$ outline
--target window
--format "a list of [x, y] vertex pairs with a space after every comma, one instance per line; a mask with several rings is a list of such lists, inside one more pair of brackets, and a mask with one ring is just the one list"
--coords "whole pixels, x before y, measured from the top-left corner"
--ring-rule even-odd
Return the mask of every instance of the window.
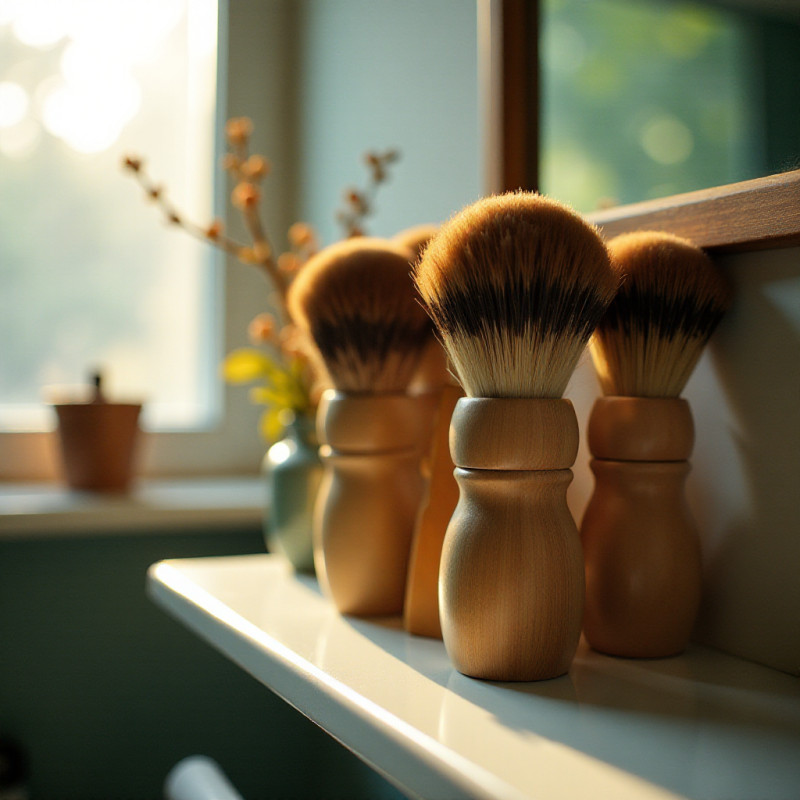
[[[0, 151], [0, 185], [15, 171], [23, 193], [0, 189], [2, 248], [9, 245], [9, 227], [28, 236], [28, 250], [1, 259], [3, 314], [20, 306], [23, 319], [4, 331], [6, 342], [0, 364], [0, 448], [0, 480], [51, 480], [58, 475], [58, 457], [52, 432], [33, 428], [53, 426], [53, 416], [42, 402], [41, 384], [86, 381], [88, 370], [107, 366], [108, 388], [115, 396], [144, 395], [148, 410], [139, 461], [140, 473], [151, 476], [253, 472], [264, 453], [257, 431], [258, 409], [248, 402], [247, 393], [224, 386], [216, 370], [224, 352], [245, 342], [247, 321], [264, 307], [261, 279], [240, 269], [223, 269], [215, 251], [162, 223], [159, 213], [143, 199], [140, 189], [120, 169], [122, 154], [132, 149], [148, 159], [153, 176], [165, 183], [175, 204], [202, 224], [225, 205], [213, 151], [226, 116], [257, 110], [264, 101], [264, 81], [232, 82], [229, 71], [266, 73], [259, 60], [266, 41], [281, 29], [266, 26], [267, 4], [237, 4], [233, 9], [215, 0], [98, 1], [77, 4], [95, 16], [85, 38], [106, 49], [112, 41], [105, 31], [127, 26], [130, 39], [150, 44], [150, 51], [128, 73], [139, 82], [147, 75], [157, 86], [135, 92], [141, 111], [115, 139], [107, 129], [106, 151], [85, 153], [104, 144], [98, 127], [77, 149], [47, 130], [41, 117], [33, 139], [64, 158], [57, 167], [37, 168], [37, 161], [20, 142], [16, 162]], [[78, 36], [81, 13], [61, 13], [68, 3], [60, 1], [0, 2], [0, 83], [17, 83], [25, 94], [13, 116], [1, 102], [0, 131], [8, 146], [22, 105], [29, 115], [40, 114], [37, 71], [50, 69], [51, 87], [60, 82], [61, 56], [71, 41], [65, 30]], [[40, 372], [26, 365], [25, 342], [54, 340], [53, 328], [66, 317], [68, 304], [62, 296], [46, 308], [42, 285], [68, 274], [66, 290], [87, 316], [96, 314], [99, 301], [117, 303], [112, 328], [123, 328], [107, 364], [85, 347], [68, 367], [52, 366]], [[122, 207], [98, 225], [94, 220], [84, 227], [70, 258], [66, 259], [43, 212], [83, 224], [90, 206], [97, 210], [97, 192], [102, 196], [101, 212], [113, 201]], [[153, 342], [159, 327], [168, 334], [157, 349], [171, 352], [160, 368], [142, 367], [142, 354], [129, 346], [134, 331]], [[128, 270], [140, 274], [145, 303], [134, 318], [121, 319], [136, 304], [120, 299], [117, 284]], [[14, 28], [18, 15], [29, 8], [51, 24], [28, 44], [18, 41]], [[156, 95], [155, 123], [147, 131], [140, 119], [147, 95]], [[105, 187], [65, 192], [63, 180], [106, 180]], [[27, 279], [26, 269], [37, 275], [35, 290], [25, 301], [17, 282]], [[85, 344], [89, 322], [81, 317], [71, 335]], [[9, 75], [6, 71], [11, 52], [30, 56]], [[9, 378], [8, 353], [29, 376]], [[83, 262], [103, 251], [107, 261], [90, 269]], [[154, 59], [168, 50], [173, 62], [168, 70]], [[119, 238], [140, 249], [138, 258], [129, 257]], [[79, 273], [91, 279], [85, 293], [76, 286]], [[108, 61], [136, 55], [125, 48]], [[170, 389], [164, 389], [172, 372], [180, 378]], [[94, 75], [108, 77], [114, 74], [103, 65]], [[159, 302], [150, 291], [157, 286], [165, 290]], [[267, 32], [258, 40], [251, 35], [258, 28]], [[228, 47], [228, 35], [239, 41], [238, 47]], [[267, 129], [263, 116], [256, 123]]]
[[[484, 43], [484, 99], [487, 133], [484, 157], [491, 190], [541, 187], [576, 204], [609, 236], [636, 229], [657, 228], [685, 236], [700, 246], [719, 251], [793, 246], [800, 242], [800, 174], [796, 132], [800, 123], [800, 84], [793, 78], [800, 63], [800, 16], [795, 3], [761, 3], [742, 0], [674, 3], [663, 0], [597, 0], [479, 0]], [[557, 51], [555, 71], [575, 72], [592, 50], [588, 44], [604, 34], [591, 28], [591, 18], [601, 7], [615, 12], [613, 36], [628, 31], [634, 42], [625, 48], [642, 51], [636, 39], [652, 44], [663, 33], [653, 19], [674, 14], [673, 23], [696, 25], [693, 44], [718, 40], [730, 66], [732, 51], [750, 59], [746, 90], [739, 65], [725, 78], [730, 109], [737, 109], [744, 93], [750, 102], [734, 129], [750, 133], [719, 146], [724, 157], [711, 160], [735, 171], [708, 179], [736, 182], [704, 189], [696, 176], [684, 173], [682, 185], [665, 186], [663, 181], [647, 182], [643, 196], [636, 196], [635, 186], [642, 185], [642, 175], [633, 175], [633, 182], [619, 181], [612, 170], [601, 168], [588, 177], [568, 168], [566, 177], [545, 163], [547, 144], [557, 149], [570, 142], [574, 154], [590, 171], [610, 160], [625, 168], [631, 148], [600, 130], [608, 121], [590, 110], [579, 124], [562, 124], [569, 119], [569, 98], [553, 98], [549, 124], [546, 93], [565, 76], [547, 75], [546, 53]], [[650, 126], [615, 116], [616, 127], [638, 135], [638, 149], [670, 160], [690, 154], [695, 134], [664, 135], [682, 126]], [[692, 80], [672, 89], [672, 101], [687, 106], [680, 93], [694, 93]], [[608, 82], [620, 65], [606, 65], [588, 79]], [[626, 82], [635, 84], [643, 72], [628, 62]], [[635, 19], [650, 16], [649, 25], [630, 28], [627, 12]], [[758, 134], [740, 154], [734, 153], [751, 134]], [[712, 90], [706, 96], [712, 106], [722, 98]], [[600, 141], [611, 146], [594, 161]], [[648, 199], [671, 190], [681, 193]], [[612, 61], [615, 54], [601, 54]], [[568, 108], [556, 108], [564, 100]]]
[[216, 0], [189, 0], [89, 2], [28, 0], [4, 4], [0, 13], [0, 225], [0, 269], [4, 288], [0, 317], [0, 337], [9, 344], [0, 363], [0, 425], [4, 431], [44, 429], [50, 420], [42, 401], [43, 386], [85, 383], [91, 370], [101, 369], [114, 396], [146, 398], [144, 423], [149, 429], [190, 429], [209, 424], [213, 411], [215, 377], [206, 354], [213, 345], [213, 262], [208, 248], [166, 229], [144, 206], [138, 187], [125, 182], [120, 168], [122, 154], [132, 150], [146, 153], [155, 173], [162, 176], [193, 218], [211, 217], [214, 153], [217, 23]]
[[738, 4], [658, 0], [542, 0], [541, 8], [541, 188], [587, 213], [605, 205], [627, 204], [752, 179], [789, 169], [797, 162], [797, 130], [800, 123], [800, 92], [794, 77], [800, 44], [800, 13]]

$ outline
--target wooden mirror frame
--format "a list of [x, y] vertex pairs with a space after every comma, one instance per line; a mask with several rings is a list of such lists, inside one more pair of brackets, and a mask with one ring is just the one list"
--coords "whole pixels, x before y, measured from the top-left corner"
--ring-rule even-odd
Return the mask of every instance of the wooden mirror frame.
[[[538, 188], [539, 130], [539, 0], [478, 0], [480, 87], [482, 106], [484, 110], [485, 180], [488, 192]], [[633, 230], [658, 229], [679, 235], [712, 252], [725, 252], [774, 248], [800, 245], [800, 169], [781, 174], [599, 211], [585, 215], [608, 237]]]

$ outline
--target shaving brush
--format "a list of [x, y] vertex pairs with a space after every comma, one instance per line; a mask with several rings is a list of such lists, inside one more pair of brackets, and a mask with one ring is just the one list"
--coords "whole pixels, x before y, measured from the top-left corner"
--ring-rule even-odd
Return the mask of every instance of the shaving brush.
[[340, 612], [362, 616], [397, 614], [402, 611], [412, 530], [423, 486], [419, 470], [419, 447], [423, 438], [421, 400], [405, 393], [422, 351], [431, 336], [430, 325], [409, 275], [409, 250], [385, 240], [358, 237], [327, 247], [309, 260], [291, 288], [288, 298], [289, 313], [313, 340], [335, 389], [324, 392], [318, 411], [317, 425], [325, 471], [315, 507], [313, 530], [315, 568], [324, 592], [331, 598]]
[[[441, 392], [443, 386], [450, 383], [446, 357], [442, 347], [432, 332], [430, 340], [425, 348], [417, 370], [410, 383], [409, 388], [410, 393], [428, 394]], [[412, 267], [419, 260], [425, 248], [438, 231], [438, 226], [430, 224], [421, 224], [401, 231], [392, 238], [393, 242], [408, 249], [411, 254], [411, 263]]]
[[586, 604], [584, 631], [588, 642], [596, 649], [612, 655], [635, 657], [666, 657], [683, 651], [687, 645], [701, 598], [701, 557], [698, 533], [685, 500], [684, 487], [694, 442], [693, 420], [688, 403], [679, 397], [711, 335], [730, 302], [730, 290], [724, 276], [704, 252], [685, 240], [663, 232], [640, 232], [618, 236], [607, 244], [614, 268], [622, 278], [621, 287], [593, 336], [590, 349], [604, 396], [596, 401], [588, 421], [588, 439], [596, 485], [580, 527], [586, 563]]
[[445, 646], [456, 669], [470, 676], [495, 680], [536, 680], [567, 673], [579, 640], [584, 601], [584, 569], [579, 535], [565, 500], [578, 445], [578, 428], [574, 408], [561, 396], [592, 332], [616, 291], [617, 280], [598, 232], [565, 205], [536, 194], [520, 192], [487, 198], [469, 206], [450, 220], [428, 246], [415, 272], [416, 283], [467, 396], [457, 402], [450, 429], [450, 444], [460, 495], [443, 543], [439, 582], [440, 615]]

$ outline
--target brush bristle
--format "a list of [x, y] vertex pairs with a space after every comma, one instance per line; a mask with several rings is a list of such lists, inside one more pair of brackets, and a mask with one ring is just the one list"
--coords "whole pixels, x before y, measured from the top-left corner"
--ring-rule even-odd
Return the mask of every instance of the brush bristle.
[[288, 299], [289, 311], [295, 321], [308, 331], [321, 356], [334, 386], [341, 391], [355, 393], [401, 392], [405, 390], [419, 361], [423, 347], [430, 340], [431, 328], [410, 276], [410, 251], [386, 240], [358, 237], [329, 246], [310, 259], [290, 288]]
[[435, 236], [438, 231], [438, 226], [430, 224], [422, 224], [402, 231], [395, 235], [392, 239], [393, 242], [410, 250], [412, 254], [412, 263], [416, 263], [430, 240]]
[[415, 270], [415, 280], [466, 394], [477, 397], [561, 397], [596, 324], [615, 293], [618, 281], [598, 232], [569, 207], [538, 194], [519, 192], [486, 198], [464, 209], [447, 222], [428, 246]]
[[683, 390], [704, 348], [730, 302], [731, 292], [725, 276], [704, 252], [687, 240], [666, 233], [645, 231], [621, 235], [611, 240], [608, 245], [613, 265], [622, 278], [620, 290], [599, 325], [591, 342], [591, 351], [603, 392], [608, 395], [655, 397], [678, 397]]

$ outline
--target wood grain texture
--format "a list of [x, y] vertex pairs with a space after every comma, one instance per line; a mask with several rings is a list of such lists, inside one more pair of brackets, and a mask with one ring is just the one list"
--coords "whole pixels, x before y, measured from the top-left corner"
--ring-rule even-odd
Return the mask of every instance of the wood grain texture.
[[442, 639], [438, 595], [439, 570], [443, 542], [446, 530], [458, 501], [459, 491], [454, 475], [454, 467], [449, 448], [449, 432], [453, 411], [457, 402], [463, 395], [463, 391], [459, 386], [451, 384], [444, 387], [441, 396], [429, 456], [429, 476], [427, 494], [421, 505], [415, 529], [411, 553], [404, 611], [404, 628], [412, 634]]
[[548, 679], [567, 673], [579, 640], [584, 598], [583, 561], [578, 531], [566, 505], [566, 490], [572, 479], [571, 470], [507, 471], [456, 468], [455, 474], [462, 494], [444, 540], [440, 580], [440, 608], [443, 637], [449, 657], [458, 671], [470, 676], [489, 680], [524, 681]]
[[660, 230], [684, 237], [696, 245], [712, 252], [729, 252], [793, 246], [800, 243], [800, 170], [615, 208], [586, 215], [588, 220], [599, 226], [602, 235], [608, 239], [619, 234], [640, 230]]
[[[569, 452], [574, 460], [577, 443], [577, 422], [570, 401], [559, 399], [498, 400], [464, 397], [457, 404], [451, 428], [451, 447], [461, 496], [445, 536], [440, 571], [440, 612], [444, 643], [455, 668], [467, 675], [492, 680], [525, 681], [553, 678], [568, 671], [579, 639], [584, 600], [584, 569], [578, 531], [566, 505], [566, 490], [572, 478], [571, 470], [561, 467]], [[505, 460], [511, 469], [485, 468]], [[539, 465], [538, 469], [525, 468], [530, 462]], [[541, 468], [549, 462], [558, 468]]]
[[[402, 395], [351, 396], [340, 393], [329, 393], [320, 408], [318, 426], [328, 443], [319, 449], [325, 471], [315, 507], [313, 526], [315, 568], [323, 591], [341, 613], [364, 616], [401, 614], [403, 607], [412, 534], [424, 486], [420, 470], [419, 428], [426, 400]], [[367, 437], [368, 432], [375, 436], [372, 444]]]
[[[631, 657], [666, 657], [682, 652], [688, 643], [700, 603], [702, 575], [699, 534], [687, 504], [684, 487], [690, 468], [688, 460], [674, 459], [675, 454], [692, 448], [693, 428], [690, 411], [678, 399], [628, 398], [607, 398], [596, 403], [590, 416], [590, 449], [599, 442], [605, 457], [590, 461], [596, 484], [581, 524], [586, 575], [585, 637], [594, 649], [613, 655]], [[641, 413], [636, 413], [635, 405], [642, 404]], [[634, 439], [639, 434], [642, 440], [639, 446]], [[648, 422], [657, 430], [647, 431]]]
[[480, 469], [532, 470], [545, 469], [566, 469], [572, 466], [576, 458], [579, 442], [579, 434], [576, 416], [571, 401], [564, 399], [492, 398], [464, 397], [459, 400], [454, 410], [450, 432], [450, 444], [453, 460], [456, 465]]
[[596, 458], [632, 461], [677, 461], [689, 459], [694, 445], [694, 426], [689, 403], [683, 398], [648, 398], [609, 396], [597, 399], [587, 425], [587, 440], [591, 452]]
[[351, 394], [327, 389], [320, 401], [317, 414], [317, 432], [320, 443], [330, 445], [335, 451], [351, 453], [373, 453], [408, 448], [418, 448], [428, 435], [432, 416], [430, 412], [431, 398], [425, 395], [412, 396], [407, 394]]

